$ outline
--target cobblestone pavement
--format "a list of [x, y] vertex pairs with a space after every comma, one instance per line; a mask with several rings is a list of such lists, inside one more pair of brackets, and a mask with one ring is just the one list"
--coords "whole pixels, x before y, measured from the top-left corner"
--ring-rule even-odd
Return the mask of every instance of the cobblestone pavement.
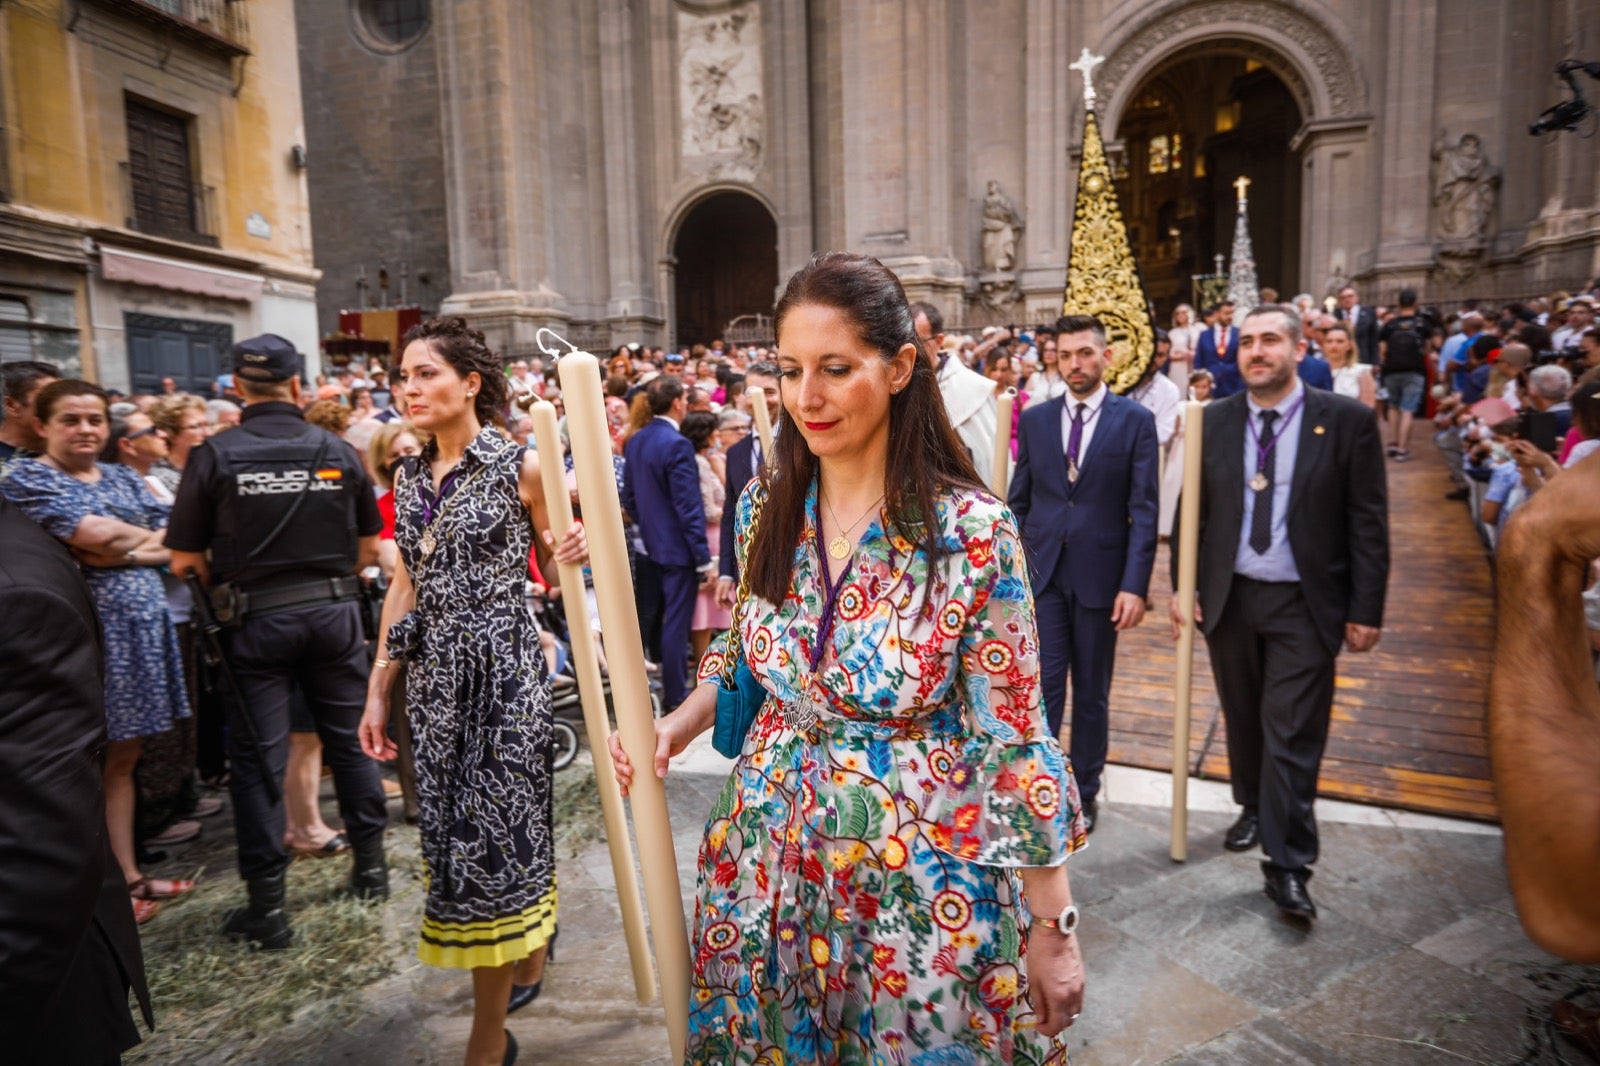
[[[1263, 895], [1256, 857], [1226, 853], [1220, 842], [1231, 813], [1201, 809], [1191, 817], [1189, 862], [1175, 865], [1168, 858], [1168, 811], [1147, 801], [1150, 790], [1120, 784], [1114, 767], [1093, 844], [1071, 861], [1075, 895], [1085, 914], [1082, 930], [1089, 982], [1086, 1010], [1069, 1038], [1077, 1066], [1168, 1062], [1236, 1066], [1429, 1063], [1558, 1064], [1585, 1061], [1550, 1032], [1546, 1007], [1561, 995], [1600, 998], [1600, 969], [1562, 964], [1533, 946], [1520, 931], [1505, 882], [1500, 835], [1483, 826], [1357, 810], [1355, 822], [1323, 820], [1323, 857], [1311, 886], [1322, 916], [1309, 934], [1283, 922]], [[563, 936], [541, 1000], [511, 1020], [526, 1062], [549, 1066], [666, 1064], [669, 1058], [659, 1006], [635, 1003], [605, 844], [597, 838], [559, 866]], [[433, 970], [412, 962], [367, 992], [365, 1006], [352, 1026], [308, 1048], [289, 1027], [257, 1062], [458, 1064], [470, 1021], [469, 981], [459, 972]], [[727, 765], [702, 752], [668, 782], [686, 909], [692, 905], [694, 861], [704, 819]], [[1222, 807], [1215, 794], [1197, 785], [1197, 806]], [[397, 920], [418, 906], [403, 895], [396, 902]]]

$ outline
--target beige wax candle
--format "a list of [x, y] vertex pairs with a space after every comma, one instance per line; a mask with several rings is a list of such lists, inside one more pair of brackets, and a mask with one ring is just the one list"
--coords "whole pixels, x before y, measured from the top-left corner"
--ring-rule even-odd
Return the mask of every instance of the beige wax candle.
[[1187, 859], [1187, 800], [1190, 718], [1195, 627], [1193, 620], [1196, 597], [1203, 438], [1204, 404], [1192, 400], [1184, 403], [1182, 411], [1184, 439], [1184, 466], [1178, 539], [1172, 549], [1178, 552], [1177, 583], [1174, 593], [1184, 622], [1180, 630], [1176, 656], [1172, 782], [1173, 794], [1170, 853], [1173, 861], [1182, 862]]
[[563, 356], [558, 364], [580, 497], [584, 502], [587, 540], [611, 675], [612, 693], [620, 741], [637, 771], [629, 795], [673, 1061], [682, 1062], [687, 1034], [690, 958], [680, 881], [663, 781], [652, 772], [655, 747], [654, 717], [646, 674], [642, 637], [633, 594], [598, 362], [589, 352], [576, 352]]
[[[611, 728], [607, 712], [603, 682], [591, 633], [591, 624], [581, 565], [558, 564], [564, 608], [594, 767], [623, 926], [639, 1003], [654, 1001], [657, 989], [647, 941], [643, 910], [636, 877], [632, 844], [620, 793], [607, 752], [607, 739]], [[551, 529], [558, 540], [574, 522], [573, 511], [566, 483], [555, 407], [540, 399], [529, 408]]]
[[758, 387], [752, 386], [746, 389], [746, 395], [750, 403], [752, 416], [757, 432], [763, 458], [765, 462], [771, 463], [773, 454], [773, 427], [771, 422], [764, 391]]

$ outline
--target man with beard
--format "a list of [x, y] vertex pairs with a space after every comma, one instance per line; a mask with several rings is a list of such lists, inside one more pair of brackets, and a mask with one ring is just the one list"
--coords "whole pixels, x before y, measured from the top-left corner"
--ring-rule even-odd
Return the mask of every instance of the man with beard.
[[[1383, 445], [1374, 413], [1355, 400], [1304, 386], [1295, 371], [1305, 347], [1298, 316], [1289, 307], [1265, 305], [1248, 312], [1240, 329], [1239, 365], [1246, 392], [1211, 404], [1205, 413], [1199, 565], [1195, 622], [1205, 633], [1226, 725], [1233, 794], [1244, 811], [1225, 836], [1224, 847], [1241, 852], [1263, 846], [1266, 893], [1287, 916], [1310, 921], [1317, 913], [1306, 887], [1319, 848], [1313, 809], [1320, 763], [1328, 734], [1337, 655], [1342, 644], [1352, 652], [1368, 652], [1379, 640], [1387, 579], [1389, 550]], [[1175, 640], [1184, 622], [1175, 595], [1170, 610]]]
[[1117, 633], [1141, 622], [1156, 551], [1160, 465], [1155, 417], [1140, 402], [1111, 393], [1102, 380], [1110, 360], [1104, 326], [1093, 316], [1070, 315], [1057, 321], [1058, 359], [1069, 389], [1065, 396], [1025, 409], [1019, 424], [1019, 453], [1007, 500], [1020, 526], [1035, 597], [1045, 715], [1052, 736], [1058, 735], [1063, 723], [1067, 675], [1071, 671], [1073, 698], [1070, 756], [1090, 832], [1097, 821], [1097, 797], [1108, 748], [1109, 702]]

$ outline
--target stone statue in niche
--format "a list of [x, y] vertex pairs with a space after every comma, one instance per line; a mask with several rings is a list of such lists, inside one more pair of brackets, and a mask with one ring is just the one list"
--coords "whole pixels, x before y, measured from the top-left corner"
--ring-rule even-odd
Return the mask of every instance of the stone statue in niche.
[[1017, 266], [1017, 245], [1023, 226], [1023, 221], [1010, 198], [1005, 195], [998, 181], [989, 179], [983, 205], [982, 236], [982, 259], [984, 274], [997, 274], [1011, 271]]
[[693, 160], [698, 170], [734, 177], [753, 177], [761, 162], [765, 120], [762, 93], [762, 64], [758, 7], [750, 5], [710, 17], [679, 11], [680, 67], [681, 149], [684, 160]]
[[1441, 271], [1453, 281], [1459, 282], [1474, 274], [1489, 242], [1491, 221], [1496, 205], [1501, 178], [1499, 169], [1491, 165], [1483, 151], [1480, 138], [1472, 133], [1463, 134], [1454, 146], [1447, 144], [1445, 133], [1442, 129], [1432, 148], [1432, 200], [1435, 210], [1433, 233], [1437, 242], [1435, 261]]
[[1454, 146], [1447, 145], [1443, 130], [1432, 148], [1433, 170], [1433, 201], [1436, 208], [1435, 236], [1443, 242], [1485, 242], [1489, 234], [1489, 224], [1496, 202], [1500, 181], [1500, 170], [1490, 164], [1483, 151], [1480, 139], [1474, 134], [1464, 134]]

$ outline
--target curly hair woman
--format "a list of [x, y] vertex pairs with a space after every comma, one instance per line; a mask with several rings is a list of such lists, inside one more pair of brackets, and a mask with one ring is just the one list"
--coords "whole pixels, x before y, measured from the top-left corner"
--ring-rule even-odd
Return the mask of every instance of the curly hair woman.
[[504, 1025], [506, 1014], [537, 997], [548, 950], [556, 935], [557, 900], [551, 826], [551, 702], [549, 681], [536, 627], [524, 596], [531, 547], [538, 545], [543, 572], [557, 572], [551, 561], [582, 563], [587, 557], [582, 527], [575, 524], [557, 545], [549, 529], [536, 452], [524, 450], [494, 424], [507, 408], [509, 387], [499, 358], [463, 318], [433, 318], [409, 330], [403, 342], [402, 386], [412, 424], [432, 437], [417, 456], [403, 460], [394, 476], [395, 535], [399, 556], [385, 604], [361, 737], [368, 755], [383, 760], [397, 755], [386, 733], [392, 685], [403, 668], [428, 890], [418, 956], [428, 964], [472, 970], [475, 1014], [464, 1061], [470, 1066], [513, 1062], [517, 1046]]

